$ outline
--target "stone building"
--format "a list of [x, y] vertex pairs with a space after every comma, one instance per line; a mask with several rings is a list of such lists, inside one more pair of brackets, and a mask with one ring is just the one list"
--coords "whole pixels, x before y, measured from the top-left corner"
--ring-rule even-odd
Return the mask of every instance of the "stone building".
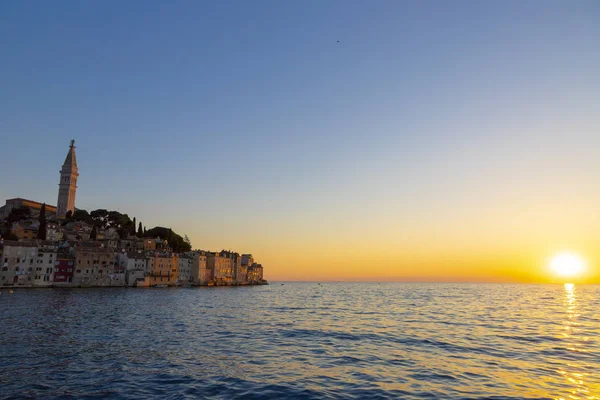
[[126, 277], [126, 286], [148, 286], [150, 280], [145, 278], [149, 275], [148, 265], [149, 265], [148, 258], [144, 252], [140, 251], [131, 251], [129, 252], [123, 252], [117, 255], [117, 261], [119, 266], [125, 269]]
[[248, 283], [252, 284], [261, 283], [263, 282], [263, 268], [261, 264], [253, 263], [252, 265], [248, 267], [247, 275], [247, 279]]
[[[0, 216], [1, 217], [7, 218], [14, 207], [15, 208], [28, 207], [34, 214], [38, 214], [42, 207], [43, 203], [21, 198], [15, 198], [11, 199], [7, 199], [4, 206], [2, 208], [3, 212]], [[46, 204], [46, 215], [47, 217], [57, 212], [57, 208], [54, 206]]]
[[162, 285], [174, 286], [177, 284], [178, 276], [178, 256], [169, 252], [158, 252], [158, 251], [151, 254], [148, 259], [149, 281], [149, 286]]
[[36, 286], [52, 286], [54, 281], [54, 275], [57, 258], [57, 246], [50, 242], [45, 242], [45, 245], [40, 243], [37, 248], [37, 259], [35, 262], [34, 271], [32, 272], [33, 278], [33, 284]]
[[183, 286], [187, 286], [193, 284], [192, 275], [192, 266], [194, 262], [193, 258], [191, 256], [184, 254], [180, 254], [178, 257], [178, 284]]
[[71, 142], [69, 151], [60, 172], [61, 175], [59, 185], [59, 191], [56, 212], [57, 218], [65, 218], [68, 211], [75, 212], [75, 201], [77, 185], [77, 180], [79, 175], [75, 152], [74, 139]]
[[0, 285], [5, 286], [50, 286], [53, 281], [53, 274], [57, 251], [57, 247], [51, 242], [43, 241], [5, 241], [4, 244], [2, 269], [0, 271]]
[[84, 245], [75, 247], [76, 268], [73, 277], [73, 284], [83, 286], [125, 286], [125, 269], [118, 266], [116, 261], [116, 256], [113, 250], [101, 247], [90, 247]]
[[198, 250], [185, 253], [192, 258], [191, 273], [191, 277], [193, 285], [199, 286], [203, 286], [208, 285], [212, 278], [211, 270], [207, 268], [207, 259], [206, 252], [201, 250]]
[[233, 253], [222, 251], [220, 253], [210, 252], [207, 253], [207, 269], [211, 270], [213, 280], [216, 285], [230, 285], [234, 283], [234, 275], [235, 273]]

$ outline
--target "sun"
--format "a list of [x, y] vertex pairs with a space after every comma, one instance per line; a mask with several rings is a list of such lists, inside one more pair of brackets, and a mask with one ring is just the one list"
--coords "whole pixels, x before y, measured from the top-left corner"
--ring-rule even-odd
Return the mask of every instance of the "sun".
[[574, 253], [568, 252], [563, 252], [554, 256], [550, 262], [550, 268], [558, 275], [562, 277], [575, 277], [581, 274], [585, 270], [586, 264], [583, 258], [578, 255]]

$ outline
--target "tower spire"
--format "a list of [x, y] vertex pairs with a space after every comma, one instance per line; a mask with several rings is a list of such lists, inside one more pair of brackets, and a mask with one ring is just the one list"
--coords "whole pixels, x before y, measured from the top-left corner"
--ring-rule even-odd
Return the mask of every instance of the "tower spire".
[[61, 176], [59, 184], [59, 189], [57, 207], [57, 218], [64, 218], [68, 211], [74, 212], [75, 208], [75, 200], [77, 185], [77, 179], [79, 175], [75, 152], [74, 139], [72, 139], [70, 143], [69, 151], [65, 159], [65, 161], [60, 172]]

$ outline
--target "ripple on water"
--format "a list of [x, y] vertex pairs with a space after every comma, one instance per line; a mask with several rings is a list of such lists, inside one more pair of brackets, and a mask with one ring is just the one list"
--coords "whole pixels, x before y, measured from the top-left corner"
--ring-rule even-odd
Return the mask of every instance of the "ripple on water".
[[382, 399], [411, 398], [480, 399], [561, 398], [582, 399], [600, 395], [600, 344], [600, 318], [596, 310], [600, 294], [599, 286], [428, 284], [330, 284], [290, 283], [279, 285], [211, 290], [140, 290], [122, 289], [20, 290], [3, 298], [0, 332], [0, 398], [42, 398], [46, 399], [117, 398], [133, 399], [166, 398], [311, 399], [315, 398]]

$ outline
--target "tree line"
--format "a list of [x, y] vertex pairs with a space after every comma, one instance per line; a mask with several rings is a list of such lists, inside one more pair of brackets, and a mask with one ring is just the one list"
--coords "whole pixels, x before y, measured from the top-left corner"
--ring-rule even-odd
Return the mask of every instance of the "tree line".
[[[110, 228], [114, 228], [122, 240], [130, 236], [142, 238], [143, 237], [160, 237], [167, 240], [173, 251], [178, 252], [191, 251], [191, 243], [187, 235], [183, 237], [172, 231], [172, 229], [158, 226], [148, 230], [143, 226], [142, 222], [137, 222], [135, 216], [132, 220], [127, 214], [122, 214], [117, 211], [111, 211], [104, 209], [100, 209], [94, 210], [88, 213], [86, 210], [78, 209], [74, 212], [68, 211], [65, 218], [62, 222], [63, 226], [76, 221], [84, 222], [92, 226], [92, 230], [90, 233], [90, 240], [96, 240], [98, 230], [105, 230]], [[31, 217], [31, 210], [27, 207], [13, 208], [7, 219], [3, 237], [8, 240], [15, 240], [16, 238], [10, 231], [14, 223]], [[37, 238], [43, 240], [47, 238], [47, 228], [46, 207], [44, 202], [41, 208], [38, 218], [39, 226]]]

